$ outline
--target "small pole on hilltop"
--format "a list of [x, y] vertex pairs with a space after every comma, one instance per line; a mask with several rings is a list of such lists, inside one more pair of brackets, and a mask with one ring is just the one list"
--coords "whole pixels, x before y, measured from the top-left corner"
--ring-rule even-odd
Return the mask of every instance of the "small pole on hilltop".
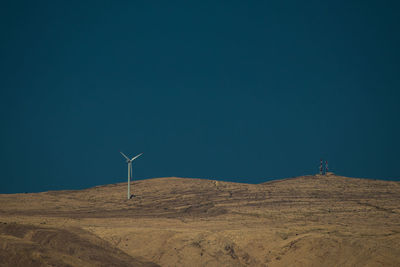
[[329, 170], [328, 169], [328, 162], [326, 159], [325, 164], [325, 174], [327, 174]]
[[323, 161], [321, 158], [320, 163], [320, 165], [319, 172], [321, 176], [323, 173]]

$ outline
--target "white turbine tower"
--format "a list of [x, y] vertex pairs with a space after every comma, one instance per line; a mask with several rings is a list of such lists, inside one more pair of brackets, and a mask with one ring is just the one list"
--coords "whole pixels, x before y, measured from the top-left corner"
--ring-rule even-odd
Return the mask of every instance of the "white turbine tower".
[[125, 158], [128, 164], [128, 181], [127, 198], [129, 199], [131, 198], [130, 189], [130, 181], [132, 177], [132, 161], [134, 160], [143, 154], [144, 153], [141, 153], [131, 159], [130, 159], [122, 152], [120, 152]]

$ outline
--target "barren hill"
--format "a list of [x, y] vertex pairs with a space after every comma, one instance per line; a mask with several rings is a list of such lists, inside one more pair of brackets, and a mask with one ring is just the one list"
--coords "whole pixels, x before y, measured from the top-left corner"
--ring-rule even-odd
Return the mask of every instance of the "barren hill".
[[381, 266], [400, 266], [400, 182], [395, 182], [341, 177], [332, 174], [325, 176], [306, 176], [254, 185], [198, 179], [178, 178], [159, 178], [132, 182], [134, 199], [126, 200], [126, 183], [101, 186], [78, 191], [53, 191], [30, 194], [0, 194], [0, 266], [149, 266], [153, 265], [170, 266]]

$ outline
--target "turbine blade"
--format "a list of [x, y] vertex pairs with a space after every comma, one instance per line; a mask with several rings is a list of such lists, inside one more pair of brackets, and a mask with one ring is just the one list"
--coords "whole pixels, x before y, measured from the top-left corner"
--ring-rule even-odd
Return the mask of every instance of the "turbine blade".
[[123, 152], [119, 152], [129, 161], [130, 160]]
[[141, 156], [143, 153], [141, 153], [131, 159], [131, 161], [132, 161]]

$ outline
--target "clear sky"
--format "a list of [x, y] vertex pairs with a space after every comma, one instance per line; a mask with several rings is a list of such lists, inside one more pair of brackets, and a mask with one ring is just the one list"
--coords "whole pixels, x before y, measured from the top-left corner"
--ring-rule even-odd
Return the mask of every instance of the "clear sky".
[[3, 1], [0, 5], [0, 121], [0, 193], [32, 192], [56, 189], [74, 189], [126, 181], [127, 166], [119, 150], [131, 156], [144, 152], [133, 164], [134, 179], [171, 176], [208, 178], [240, 182], [257, 183], [273, 179], [317, 173], [320, 158], [327, 159], [332, 170], [340, 175], [381, 179], [400, 179], [400, 119], [400, 1], [280, 1]]

